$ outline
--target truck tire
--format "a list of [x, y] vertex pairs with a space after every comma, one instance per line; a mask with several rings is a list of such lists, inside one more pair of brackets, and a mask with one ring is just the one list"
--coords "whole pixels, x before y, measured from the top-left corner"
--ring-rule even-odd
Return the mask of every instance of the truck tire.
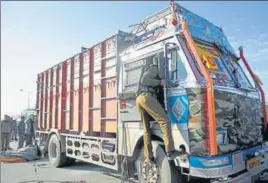
[[[158, 174], [157, 183], [182, 183], [182, 177], [179, 172], [176, 168], [174, 162], [171, 162], [167, 160], [166, 154], [164, 150], [158, 142], [153, 141], [152, 144], [152, 148], [155, 160], [156, 160], [156, 165], [158, 170]], [[141, 148], [138, 158], [135, 163], [138, 175], [139, 183], [145, 183], [145, 182], [142, 171], [142, 167], [144, 160], [144, 148]]]
[[62, 151], [60, 142], [57, 136], [58, 135], [53, 134], [50, 138], [48, 148], [48, 153], [49, 161], [52, 165], [54, 167], [61, 167], [65, 164], [66, 160], [66, 155]]
[[71, 166], [75, 164], [76, 159], [68, 157], [66, 157], [66, 161], [64, 165], [67, 166]]

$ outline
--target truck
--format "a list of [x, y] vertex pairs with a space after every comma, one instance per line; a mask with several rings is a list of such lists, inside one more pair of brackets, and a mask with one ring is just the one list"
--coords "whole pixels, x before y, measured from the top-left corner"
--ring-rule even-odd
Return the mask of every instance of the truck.
[[[83, 161], [111, 169], [121, 171], [123, 179], [133, 178], [141, 182], [155, 182], [166, 183], [189, 182], [196, 180], [201, 180], [211, 182], [239, 182], [243, 183], [254, 182], [268, 166], [268, 145], [265, 139], [267, 119], [264, 93], [260, 85], [256, 82], [254, 74], [243, 54], [243, 47], [239, 48], [239, 57], [230, 44], [222, 29], [216, 26], [207, 20], [195, 14], [171, 0], [170, 6], [147, 17], [139, 24], [135, 25], [130, 32], [119, 31], [114, 35], [89, 48], [83, 48], [81, 52], [69, 58], [38, 74], [37, 81], [36, 109], [37, 113], [36, 129], [36, 139], [43, 153], [48, 155], [50, 163], [55, 167], [71, 166], [76, 160]], [[160, 77], [176, 84], [177, 87], [162, 87], [158, 99], [165, 109], [171, 122], [173, 139], [176, 149], [185, 152], [171, 161], [167, 159], [163, 141], [163, 136], [158, 124], [152, 118], [150, 122], [152, 147], [156, 165], [148, 174], [143, 165], [144, 160], [143, 147], [143, 126], [135, 104], [137, 86], [142, 69], [156, 54], [159, 58], [158, 68]], [[252, 78], [254, 83], [250, 82]]]

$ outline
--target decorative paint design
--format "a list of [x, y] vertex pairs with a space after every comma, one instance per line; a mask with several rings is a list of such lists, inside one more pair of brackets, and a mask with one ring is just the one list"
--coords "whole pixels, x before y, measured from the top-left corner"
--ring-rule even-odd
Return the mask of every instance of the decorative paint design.
[[186, 89], [188, 95], [189, 103], [189, 119], [188, 123], [189, 135], [189, 143], [190, 151], [192, 155], [208, 155], [208, 150], [209, 150], [206, 144], [206, 141], [208, 137], [208, 127], [206, 122], [205, 114], [207, 114], [207, 105], [205, 102], [206, 93], [204, 88], [198, 87], [199, 88], [194, 88]]
[[214, 70], [218, 70], [219, 68], [216, 62], [216, 59], [220, 58], [220, 57], [217, 52], [215, 48], [213, 47], [207, 46], [200, 44], [196, 43], [196, 47], [198, 52], [200, 55], [203, 62], [206, 66], [209, 69]]
[[223, 62], [223, 61], [216, 48], [216, 47], [209, 45], [201, 44], [196, 42], [195, 44], [198, 52], [204, 64], [209, 71], [210, 73], [210, 75], [216, 85], [226, 85], [226, 83], [232, 80], [228, 72], [226, 67]]
[[[215, 104], [217, 125], [217, 129], [221, 129], [227, 131], [229, 145], [219, 145], [219, 154], [223, 154], [227, 152], [236, 150], [241, 149], [245, 149], [262, 143], [262, 133], [261, 108], [261, 103], [259, 99], [254, 99], [243, 95], [225, 91], [215, 90]], [[189, 123], [188, 121], [190, 152], [194, 155], [208, 155], [206, 144], [209, 126], [206, 126], [206, 117], [207, 108], [204, 102], [205, 91], [201, 88], [192, 88], [187, 90], [189, 101]]]
[[168, 116], [171, 121], [171, 123], [188, 123], [189, 109], [188, 97], [186, 92], [184, 88], [177, 88], [175, 89], [171, 89], [168, 93]]
[[[216, 111], [217, 127], [227, 130], [230, 143], [231, 144], [235, 145], [237, 149], [243, 149], [251, 147], [262, 143], [262, 127], [261, 112], [260, 114], [261, 108], [261, 103], [259, 99], [255, 99], [245, 96], [247, 95], [242, 95], [225, 91], [215, 90], [215, 105]], [[223, 151], [219, 153], [224, 153]]]
[[233, 55], [237, 57], [235, 52], [231, 45], [230, 44], [227, 38], [224, 34], [221, 28], [218, 27], [214, 25], [210, 22], [203, 18], [197, 15], [178, 5], [177, 6], [177, 10], [178, 9], [180, 14], [182, 14], [183, 18], [187, 21], [187, 25], [191, 35], [196, 39], [200, 40], [219, 45], [221, 47], [232, 54]]

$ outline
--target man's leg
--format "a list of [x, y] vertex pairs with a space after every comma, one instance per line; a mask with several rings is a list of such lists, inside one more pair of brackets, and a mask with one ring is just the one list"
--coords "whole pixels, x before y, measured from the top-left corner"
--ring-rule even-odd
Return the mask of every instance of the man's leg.
[[19, 149], [23, 147], [24, 139], [24, 135], [19, 135], [18, 148]]
[[26, 148], [29, 144], [29, 138], [30, 134], [29, 136], [27, 133], [26, 137], [25, 141], [26, 139], [25, 146]]
[[19, 140], [18, 139], [18, 135], [16, 130], [15, 135], [15, 141]]
[[11, 149], [10, 145], [11, 135], [12, 134], [7, 134], [6, 139], [7, 137], [7, 149]]
[[165, 149], [167, 153], [171, 152], [175, 150], [174, 145], [173, 136], [172, 138], [171, 124], [165, 111], [161, 105], [156, 98], [148, 94], [146, 97], [145, 95], [146, 99], [142, 104], [141, 102], [141, 106], [159, 123], [161, 130], [163, 134]]
[[4, 134], [4, 151], [7, 151], [9, 146], [8, 147], [9, 144], [8, 139], [9, 141], [8, 136], [8, 134]]
[[29, 145], [33, 145], [33, 135], [29, 135]]
[[4, 149], [5, 143], [5, 139], [4, 134], [1, 134], [1, 151], [6, 151]]
[[144, 100], [143, 99], [144, 96], [138, 96], [136, 101], [136, 105], [139, 113], [140, 114], [143, 126], [144, 134], [143, 133], [144, 147], [144, 152], [145, 160], [151, 160], [153, 157], [152, 149], [151, 138], [150, 126], [149, 115], [141, 106], [141, 102], [142, 104]]

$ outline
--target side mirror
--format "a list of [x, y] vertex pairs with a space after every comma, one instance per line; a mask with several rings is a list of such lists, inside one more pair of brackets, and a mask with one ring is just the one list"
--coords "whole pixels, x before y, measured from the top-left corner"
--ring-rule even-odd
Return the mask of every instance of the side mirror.
[[168, 65], [169, 67], [168, 68], [169, 72], [175, 72], [176, 70], [176, 63], [173, 61], [177, 59], [172, 57], [172, 52], [171, 54], [172, 50], [170, 50], [170, 51], [167, 55]]
[[165, 61], [163, 55], [160, 55], [158, 62], [159, 77], [162, 79], [165, 79]]

